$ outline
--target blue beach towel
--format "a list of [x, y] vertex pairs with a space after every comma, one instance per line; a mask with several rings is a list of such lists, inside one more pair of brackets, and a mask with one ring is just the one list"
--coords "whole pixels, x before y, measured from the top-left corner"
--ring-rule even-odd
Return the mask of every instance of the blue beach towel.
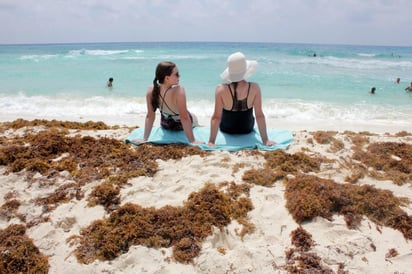
[[[192, 129], [196, 140], [205, 142], [206, 144], [190, 144], [187, 139], [184, 131], [174, 131], [166, 130], [160, 127], [156, 126], [152, 130], [149, 138], [147, 142], [155, 144], [185, 144], [197, 146], [203, 150], [216, 150], [237, 151], [245, 149], [252, 149], [267, 150], [269, 151], [279, 149], [286, 149], [291, 143], [293, 139], [291, 130], [269, 129], [267, 130], [269, 139], [277, 143], [273, 146], [267, 146], [262, 143], [260, 135], [256, 129], [248, 134], [228, 134], [218, 131], [215, 144], [217, 145], [213, 147], [208, 146], [207, 144], [209, 137], [210, 131], [210, 127], [196, 127]], [[143, 139], [144, 132], [144, 128], [137, 128], [131, 132], [131, 134], [125, 140], [126, 143], [131, 143], [135, 145], [139, 145], [144, 144], [131, 141], [137, 139]]]

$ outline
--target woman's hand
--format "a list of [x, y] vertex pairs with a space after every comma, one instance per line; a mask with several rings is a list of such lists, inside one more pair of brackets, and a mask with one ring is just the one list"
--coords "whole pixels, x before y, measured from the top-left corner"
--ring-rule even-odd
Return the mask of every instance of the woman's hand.
[[265, 142], [265, 145], [268, 146], [272, 146], [276, 144], [276, 142], [269, 140]]

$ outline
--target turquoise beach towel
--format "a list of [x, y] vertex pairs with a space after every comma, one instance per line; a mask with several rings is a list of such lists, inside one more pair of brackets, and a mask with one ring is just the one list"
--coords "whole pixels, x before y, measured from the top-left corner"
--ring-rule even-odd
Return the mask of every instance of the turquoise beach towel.
[[[291, 143], [293, 139], [291, 130], [271, 129], [267, 129], [269, 139], [277, 143], [273, 146], [267, 146], [262, 143], [260, 135], [256, 129], [248, 134], [228, 134], [218, 131], [215, 144], [217, 145], [213, 147], [208, 146], [207, 144], [210, 132], [210, 127], [197, 127], [193, 128], [193, 132], [197, 140], [205, 142], [206, 144], [197, 145], [189, 143], [184, 132], [185, 131], [170, 131], [157, 126], [152, 129], [151, 134], [147, 142], [155, 144], [177, 144], [177, 143], [197, 146], [203, 150], [216, 150], [237, 151], [245, 149], [252, 149], [267, 150], [269, 151], [279, 149], [286, 149]], [[138, 128], [131, 132], [130, 136], [126, 138], [125, 142], [140, 146], [142, 143], [133, 142], [134, 139], [143, 139], [144, 132], [144, 128]]]

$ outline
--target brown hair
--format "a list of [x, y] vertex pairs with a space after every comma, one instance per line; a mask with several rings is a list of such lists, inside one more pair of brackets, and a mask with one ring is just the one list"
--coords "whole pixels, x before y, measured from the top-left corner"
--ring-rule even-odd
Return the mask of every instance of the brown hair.
[[173, 70], [176, 66], [177, 65], [172, 62], [166, 61], [159, 63], [156, 68], [155, 77], [153, 81], [153, 88], [151, 101], [153, 109], [156, 111], [156, 110], [159, 106], [160, 86], [163, 83], [166, 76], [170, 76], [172, 74]]

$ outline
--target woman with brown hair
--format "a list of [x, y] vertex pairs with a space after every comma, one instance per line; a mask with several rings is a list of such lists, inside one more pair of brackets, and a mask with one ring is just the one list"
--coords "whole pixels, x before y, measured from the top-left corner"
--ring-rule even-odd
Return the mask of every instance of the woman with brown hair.
[[144, 140], [134, 140], [132, 141], [139, 142], [147, 141], [150, 135], [156, 115], [155, 111], [159, 108], [161, 116], [160, 124], [162, 128], [176, 131], [183, 130], [187, 138], [190, 143], [198, 144], [203, 143], [197, 141], [194, 136], [192, 128], [198, 125], [197, 117], [187, 110], [186, 101], [186, 96], [184, 87], [179, 85], [180, 73], [179, 75], [178, 67], [172, 62], [165, 61], [159, 63], [156, 68], [155, 76], [152, 86], [148, 88], [146, 96], [147, 110], [145, 121]]

